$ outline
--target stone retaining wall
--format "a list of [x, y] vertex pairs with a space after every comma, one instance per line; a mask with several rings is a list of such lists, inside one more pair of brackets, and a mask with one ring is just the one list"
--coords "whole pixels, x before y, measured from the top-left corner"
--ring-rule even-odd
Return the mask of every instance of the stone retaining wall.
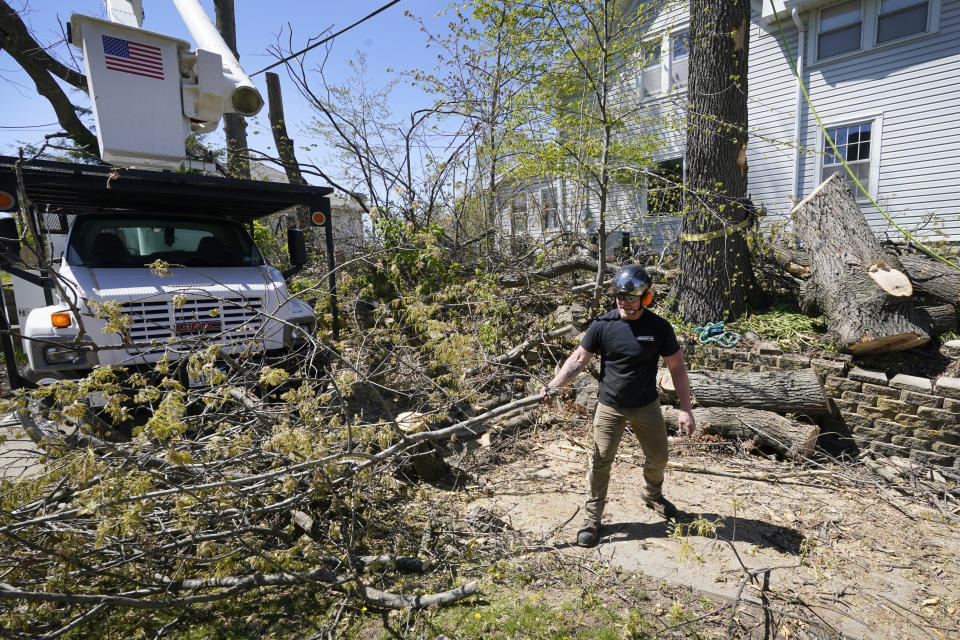
[[960, 471], [960, 378], [942, 376], [934, 379], [898, 374], [889, 379], [885, 372], [856, 367], [850, 355], [825, 353], [817, 358], [788, 353], [778, 353], [774, 348], [755, 348], [751, 351], [721, 348], [702, 344], [688, 344], [683, 347], [689, 369], [745, 371], [762, 371], [812, 368], [819, 374], [832, 408], [832, 414], [820, 421], [824, 430], [851, 436], [858, 447], [872, 449], [884, 455], [907, 457], [921, 463], [952, 467]]

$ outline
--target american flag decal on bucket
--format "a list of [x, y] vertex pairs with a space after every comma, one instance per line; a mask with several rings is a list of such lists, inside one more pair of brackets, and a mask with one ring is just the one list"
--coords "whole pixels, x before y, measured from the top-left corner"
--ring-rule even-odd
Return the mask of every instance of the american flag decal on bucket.
[[161, 51], [158, 47], [104, 35], [102, 36], [106, 68], [113, 70], [160, 80], [164, 79]]

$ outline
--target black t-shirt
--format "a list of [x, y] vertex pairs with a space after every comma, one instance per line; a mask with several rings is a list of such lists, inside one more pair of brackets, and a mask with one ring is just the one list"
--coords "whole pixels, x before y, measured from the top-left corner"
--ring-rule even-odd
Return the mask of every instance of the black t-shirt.
[[598, 317], [592, 322], [580, 344], [586, 350], [601, 357], [599, 392], [598, 398], [601, 403], [614, 407], [631, 408], [643, 406], [652, 402], [658, 397], [655, 380], [660, 356], [671, 356], [680, 349], [673, 329], [669, 322], [645, 308], [638, 319], [629, 321], [621, 319], [618, 310], [614, 310]]

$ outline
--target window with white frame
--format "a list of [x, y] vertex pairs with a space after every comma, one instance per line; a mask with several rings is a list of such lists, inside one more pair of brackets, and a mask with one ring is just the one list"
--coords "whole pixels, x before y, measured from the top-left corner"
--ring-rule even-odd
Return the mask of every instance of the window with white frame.
[[930, 8], [930, 0], [879, 0], [879, 4], [877, 16], [876, 43], [881, 44], [927, 31]]
[[511, 230], [514, 235], [527, 233], [527, 204], [525, 194], [521, 193], [517, 193], [512, 200], [510, 210]]
[[862, 0], [851, 0], [831, 7], [820, 10], [817, 43], [818, 60], [861, 49], [863, 21], [862, 12]]
[[871, 166], [875, 154], [871, 153], [871, 146], [875, 147], [873, 136], [873, 121], [866, 121], [827, 129], [826, 134], [832, 140], [836, 150], [825, 139], [821, 173], [821, 182], [834, 173], [839, 172], [844, 180], [850, 185], [858, 200], [865, 200], [866, 196], [856, 185], [843, 166], [843, 160], [866, 191], [870, 192], [874, 185], [870, 184], [871, 174]]
[[688, 77], [689, 39], [689, 30], [672, 33], [670, 37], [671, 77], [670, 86], [681, 85], [686, 85]]
[[552, 186], [540, 189], [541, 210], [542, 214], [543, 226], [545, 230], [558, 228], [560, 225], [559, 218], [559, 214], [555, 189]]
[[655, 94], [661, 92], [662, 80], [661, 57], [662, 44], [660, 38], [646, 42], [641, 45], [641, 68], [639, 80], [642, 93], [649, 95]]

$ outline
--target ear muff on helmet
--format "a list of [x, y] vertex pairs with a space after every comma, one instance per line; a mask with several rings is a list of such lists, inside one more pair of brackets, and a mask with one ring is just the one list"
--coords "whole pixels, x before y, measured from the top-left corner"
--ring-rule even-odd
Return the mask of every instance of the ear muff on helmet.
[[641, 299], [641, 304], [644, 308], [648, 306], [652, 303], [653, 297], [653, 293], [652, 289], [648, 289], [643, 295]]

